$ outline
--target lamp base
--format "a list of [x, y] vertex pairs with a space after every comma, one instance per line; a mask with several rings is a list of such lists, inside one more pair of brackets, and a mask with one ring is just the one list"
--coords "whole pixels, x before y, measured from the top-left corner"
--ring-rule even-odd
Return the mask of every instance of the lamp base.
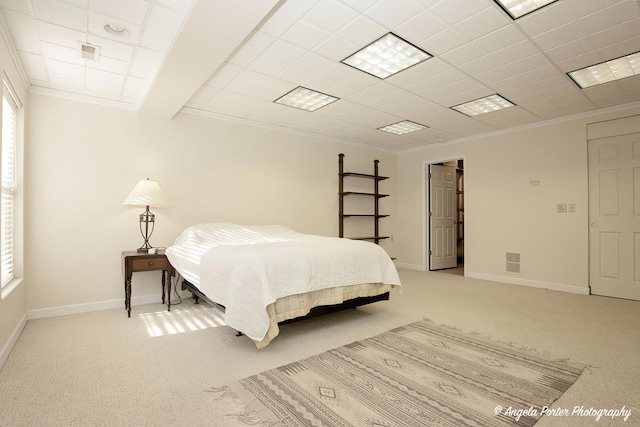
[[149, 249], [147, 248], [138, 248], [137, 251], [137, 253], [148, 253], [149, 251]]

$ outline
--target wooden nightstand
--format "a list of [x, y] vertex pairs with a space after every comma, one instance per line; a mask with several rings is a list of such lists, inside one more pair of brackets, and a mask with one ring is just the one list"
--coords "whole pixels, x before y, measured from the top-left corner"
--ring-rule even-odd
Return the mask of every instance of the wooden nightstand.
[[134, 251], [123, 251], [122, 254], [124, 269], [125, 307], [128, 313], [128, 317], [130, 317], [131, 307], [131, 281], [133, 272], [156, 271], [162, 271], [162, 303], [165, 304], [165, 289], [167, 290], [168, 310], [170, 310], [171, 277], [175, 276], [175, 270], [166, 257], [164, 251], [155, 254], [141, 253]]

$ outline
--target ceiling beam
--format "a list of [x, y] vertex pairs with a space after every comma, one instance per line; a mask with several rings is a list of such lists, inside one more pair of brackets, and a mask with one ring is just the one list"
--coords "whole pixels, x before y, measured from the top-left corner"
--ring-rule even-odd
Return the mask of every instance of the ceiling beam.
[[151, 115], [171, 120], [196, 92], [246, 39], [279, 2], [279, 0], [194, 0], [194, 3], [149, 89], [139, 106], [138, 113]]

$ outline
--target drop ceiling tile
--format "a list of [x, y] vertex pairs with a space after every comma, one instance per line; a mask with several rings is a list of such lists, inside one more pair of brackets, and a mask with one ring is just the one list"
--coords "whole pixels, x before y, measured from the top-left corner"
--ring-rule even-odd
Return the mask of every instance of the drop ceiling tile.
[[622, 1], [610, 7], [605, 7], [589, 15], [580, 18], [581, 22], [588, 27], [591, 32], [595, 33], [612, 28], [629, 21], [640, 16], [640, 8], [637, 1]]
[[[374, 41], [389, 32], [387, 28], [367, 18], [359, 16], [355, 19], [347, 26], [335, 33], [335, 35], [356, 46], [358, 46], [356, 50], [360, 49]], [[349, 55], [353, 53], [352, 51]]]
[[35, 18], [80, 31], [87, 31], [87, 13], [86, 9], [76, 7], [66, 3], [56, 0], [32, 0], [34, 10]]
[[78, 42], [86, 42], [86, 36], [84, 32], [70, 29], [43, 21], [36, 21], [37, 29], [41, 41], [55, 44], [72, 48], [77, 48]]
[[130, 62], [121, 61], [101, 55], [99, 62], [90, 61], [86, 61], [87, 67], [107, 72], [119, 74], [123, 76], [127, 74], [129, 68]]
[[477, 45], [488, 51], [493, 52], [508, 48], [517, 43], [520, 43], [527, 40], [518, 29], [513, 26], [506, 26], [477, 39]]
[[[261, 100], [271, 102], [287, 93], [287, 91], [277, 91], [273, 88], [270, 87], [258, 86], [245, 83], [238, 80], [236, 80], [225, 86], [225, 91], [231, 92], [235, 94], [244, 95], [244, 96]], [[290, 92], [291, 88], [289, 85], [288, 89]]]
[[119, 98], [122, 88], [121, 86], [116, 86], [103, 83], [103, 82], [87, 80], [85, 86], [87, 94], [103, 98], [108, 98], [115, 99]]
[[334, 33], [338, 31], [358, 16], [357, 13], [339, 2], [334, 0], [323, 0], [318, 2], [311, 10], [306, 13], [303, 19], [307, 22], [322, 30], [327, 33]]
[[4, 10], [3, 14], [5, 18], [17, 50], [37, 54], [41, 53], [41, 48], [37, 28], [32, 16], [21, 13], [8, 10]]
[[[600, 57], [605, 58], [617, 58], [628, 55], [630, 53], [637, 52], [640, 48], [640, 35], [629, 38], [621, 42], [613, 44], [603, 47], [598, 50], [600, 53]], [[589, 64], [595, 64], [601, 61], [596, 61]]]
[[143, 48], [139, 48], [132, 63], [130, 74], [135, 77], [148, 78], [150, 77], [156, 68], [160, 60], [160, 56], [158, 52]]
[[315, 49], [319, 45], [328, 37], [330, 33], [320, 29], [313, 25], [305, 21], [299, 21], [281, 36], [281, 40], [288, 42], [304, 49], [311, 50]]
[[533, 39], [536, 44], [544, 50], [551, 49], [587, 36], [588, 33], [583, 25], [577, 21], [573, 21], [566, 24], [535, 36]]
[[423, 9], [410, 0], [382, 0], [367, 10], [365, 14], [377, 22], [389, 28], [393, 28], [405, 22], [423, 11]]
[[130, 45], [121, 43], [92, 35], [88, 35], [87, 42], [100, 47], [100, 52], [101, 56], [105, 56], [113, 59], [125, 62], [129, 62], [132, 60], [134, 52], [134, 47]]
[[457, 31], [469, 40], [474, 40], [502, 28], [510, 23], [508, 18], [502, 13], [494, 8], [489, 7], [457, 23], [454, 27]]
[[124, 86], [121, 93], [122, 99], [130, 103], [134, 103], [138, 99], [146, 92], [148, 85], [147, 81], [143, 79], [138, 78], [129, 76], [125, 82]]
[[97, 82], [109, 85], [121, 87], [124, 83], [124, 75], [112, 73], [89, 67], [86, 70], [86, 77], [87, 81]]
[[140, 27], [144, 22], [149, 4], [148, 2], [141, 0], [91, 0], [90, 5], [91, 10], [99, 14], [108, 16], [115, 19], [133, 24]]
[[261, 28], [262, 31], [272, 36], [277, 38], [290, 28], [295, 23], [302, 18], [313, 5], [313, 3], [306, 0], [289, 0], [280, 5], [273, 15], [265, 22]]
[[368, 105], [375, 100], [383, 96], [398, 92], [398, 88], [382, 81], [370, 86], [360, 91], [349, 96], [348, 99], [349, 101], [354, 102], [361, 104]]
[[49, 76], [52, 88], [61, 90], [66, 91], [75, 89], [76, 90], [81, 90], [81, 94], [85, 87], [85, 81], [84, 76], [79, 76], [64, 74], [60, 74], [50, 71]]
[[488, 56], [490, 52], [485, 50], [482, 46], [478, 46], [475, 42], [470, 42], [449, 51], [440, 56], [441, 58], [455, 66], [459, 66]]
[[191, 7], [192, 0], [155, 0], [156, 3], [172, 9], [180, 12], [184, 13], [188, 12], [190, 5]]
[[276, 75], [282, 72], [290, 66], [286, 63], [274, 60], [265, 56], [260, 56], [252, 62], [247, 68], [252, 71], [261, 73], [267, 75]]
[[453, 29], [448, 28], [420, 42], [420, 46], [426, 49], [431, 55], [441, 55], [466, 43], [467, 43], [467, 40]]
[[480, 12], [488, 7], [487, 2], [485, 1], [471, 0], [444, 0], [432, 6], [429, 10], [437, 16], [444, 22], [450, 25], [454, 25]]
[[327, 71], [335, 65], [335, 61], [332, 61], [324, 57], [311, 52], [309, 52], [292, 65], [295, 67], [307, 71], [307, 77], [305, 80], [312, 76], [316, 73], [321, 73]]
[[477, 76], [486, 74], [495, 69], [500, 67], [501, 65], [497, 63], [492, 59], [491, 55], [487, 55], [473, 61], [460, 65], [459, 68], [463, 71], [470, 75]]
[[414, 17], [397, 26], [397, 34], [408, 40], [413, 42], [415, 44], [436, 34], [447, 29], [446, 25], [433, 15], [427, 11], [418, 14]]
[[595, 51], [588, 51], [590, 52], [585, 52], [574, 57], [555, 62], [560, 68], [565, 73], [598, 63], [603, 61], [602, 57]]
[[32, 15], [33, 11], [32, 9], [30, 0], [0, 0], [0, 8], [7, 9], [19, 12], [30, 15]]
[[88, 8], [89, 4], [89, 0], [60, 0], [66, 3], [70, 4], [77, 7], [84, 8]]
[[313, 50], [316, 53], [334, 61], [338, 62], [346, 58], [356, 51], [361, 48], [361, 46], [357, 46], [341, 38], [329, 35]]
[[555, 62], [560, 62], [580, 55], [587, 54], [592, 51], [593, 51], [593, 47], [589, 38], [583, 38], [549, 50], [547, 52], [548, 56]]
[[50, 75], [54, 74], [59, 75], [66, 75], [71, 76], [75, 78], [79, 78], [84, 79], [85, 75], [85, 67], [82, 65], [72, 64], [65, 62], [53, 59], [45, 59], [45, 62], [49, 71]]
[[544, 7], [517, 20], [519, 27], [523, 29], [529, 36], [533, 37], [578, 19], [573, 9], [569, 6], [568, 1], [557, 1]]
[[277, 40], [264, 51], [264, 55], [269, 58], [287, 64], [291, 64], [298, 61], [306, 54], [305, 50], [282, 40]]
[[[640, 17], [639, 17], [619, 25], [604, 30], [592, 35], [590, 38], [592, 45], [599, 49], [605, 49], [607, 46], [619, 43], [631, 39], [636, 39], [640, 34]], [[635, 49], [630, 53], [640, 50], [640, 45]], [[612, 58], [604, 58], [607, 60]]]
[[151, 11], [149, 18], [144, 30], [141, 45], [150, 49], [159, 51], [167, 47], [171, 43], [183, 20], [183, 15], [176, 11], [166, 8], [158, 6], [154, 6]]
[[537, 69], [550, 66], [551, 64], [549, 60], [545, 56], [540, 53], [536, 51], [531, 55], [514, 61], [507, 64], [507, 67], [511, 69], [515, 74], [530, 72]]
[[78, 47], [74, 48], [70, 48], [63, 46], [51, 43], [43, 42], [42, 45], [43, 54], [45, 58], [57, 59], [57, 60], [84, 66], [86, 60], [80, 57]]
[[497, 64], [506, 64], [513, 63], [531, 56], [539, 52], [535, 47], [535, 46], [528, 41], [521, 41], [523, 42], [518, 42], [506, 48], [492, 52], [491, 57]]

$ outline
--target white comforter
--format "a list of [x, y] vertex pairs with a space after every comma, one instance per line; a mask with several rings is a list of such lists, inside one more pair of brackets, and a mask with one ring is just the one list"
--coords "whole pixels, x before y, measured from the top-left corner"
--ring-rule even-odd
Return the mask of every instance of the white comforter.
[[213, 223], [193, 226], [183, 231], [166, 253], [170, 262], [185, 279], [197, 287], [212, 300], [225, 306], [225, 323], [256, 341], [263, 340], [269, 327], [269, 320], [266, 307], [280, 297], [340, 286], [368, 283], [382, 283], [401, 286], [396, 268], [387, 253], [379, 246], [369, 242], [302, 234], [282, 226], [244, 226], [226, 223]]

